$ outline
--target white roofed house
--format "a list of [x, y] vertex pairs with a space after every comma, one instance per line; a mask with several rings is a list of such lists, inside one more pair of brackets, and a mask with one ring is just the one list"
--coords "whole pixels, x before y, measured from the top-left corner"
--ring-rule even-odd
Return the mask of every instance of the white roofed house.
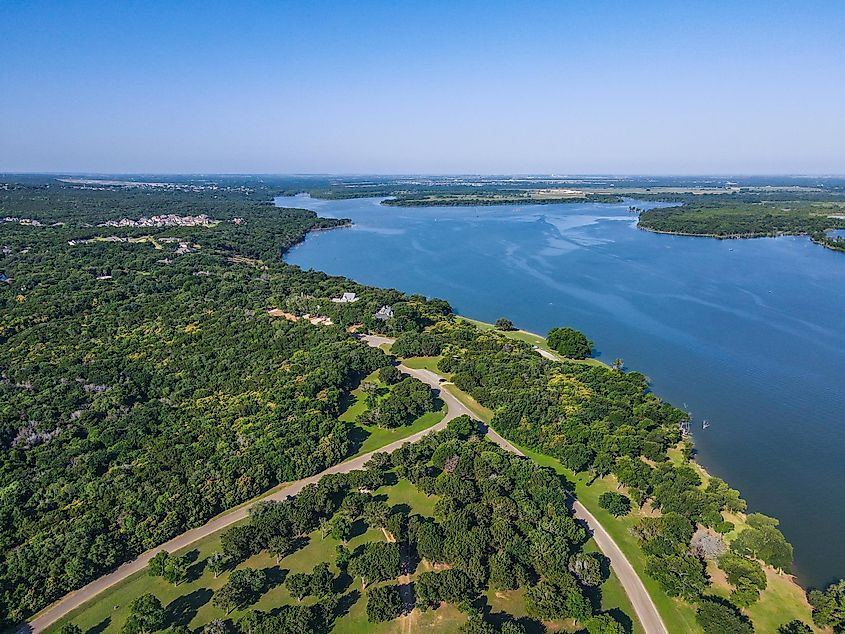
[[354, 292], [345, 292], [338, 298], [332, 298], [331, 301], [335, 303], [351, 303], [356, 301], [359, 299]]
[[394, 312], [392, 308], [384, 304], [375, 315], [375, 318], [382, 321], [386, 321], [394, 316]]

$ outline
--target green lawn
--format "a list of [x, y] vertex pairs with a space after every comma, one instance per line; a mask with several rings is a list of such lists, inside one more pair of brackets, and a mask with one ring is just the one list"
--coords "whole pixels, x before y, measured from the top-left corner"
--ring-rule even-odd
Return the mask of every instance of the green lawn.
[[417, 369], [425, 369], [450, 379], [448, 374], [438, 369], [437, 364], [443, 358], [440, 356], [436, 356], [432, 357], [412, 357], [403, 359], [402, 363], [410, 368]]
[[[401, 440], [435, 425], [441, 421], [448, 411], [444, 405], [437, 411], [427, 413], [415, 420], [412, 424], [393, 429], [388, 429], [373, 425], [368, 425], [356, 422], [360, 415], [366, 411], [365, 394], [360, 386], [350, 393], [354, 399], [340, 416], [339, 420], [353, 423], [357, 429], [353, 433], [353, 438], [356, 442], [355, 450], [357, 455], [374, 451], [396, 441]], [[364, 381], [374, 383], [380, 387], [386, 387], [377, 378], [378, 371], [376, 371], [365, 377]]]

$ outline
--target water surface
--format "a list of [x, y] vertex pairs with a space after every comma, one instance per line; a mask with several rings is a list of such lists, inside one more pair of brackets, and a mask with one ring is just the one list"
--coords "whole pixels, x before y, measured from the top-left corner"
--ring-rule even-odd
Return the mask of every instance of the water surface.
[[[752, 509], [777, 517], [795, 549], [798, 573], [803, 583], [820, 586], [845, 574], [845, 549], [841, 535], [845, 520], [845, 415], [845, 255], [815, 245], [805, 238], [726, 240], [660, 235], [639, 230], [627, 203], [437, 208], [397, 208], [380, 205], [377, 199], [320, 201], [301, 196], [277, 199], [278, 204], [316, 209], [321, 215], [353, 218], [353, 228], [313, 234], [288, 254], [287, 261], [370, 284], [447, 299], [458, 313], [487, 321], [506, 316], [522, 328], [544, 334], [552, 326], [569, 325], [582, 330], [596, 343], [598, 357], [608, 362], [617, 357], [652, 378], [655, 393], [694, 412], [699, 462], [740, 490]], [[707, 430], [700, 429], [703, 418], [711, 423]], [[637, 201], [643, 209], [654, 205]]]

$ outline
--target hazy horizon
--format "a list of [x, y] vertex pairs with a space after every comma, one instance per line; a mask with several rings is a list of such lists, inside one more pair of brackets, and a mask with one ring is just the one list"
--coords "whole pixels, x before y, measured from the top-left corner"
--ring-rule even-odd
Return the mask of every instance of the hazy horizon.
[[845, 175], [845, 86], [840, 82], [845, 52], [835, 45], [845, 25], [845, 5], [826, 2], [753, 2], [536, 4], [434, 2], [425, 4], [249, 2], [209, 6], [202, 2], [119, 4], [6, 2], [0, 30], [0, 140], [0, 171], [23, 173], [151, 174], [480, 175]]

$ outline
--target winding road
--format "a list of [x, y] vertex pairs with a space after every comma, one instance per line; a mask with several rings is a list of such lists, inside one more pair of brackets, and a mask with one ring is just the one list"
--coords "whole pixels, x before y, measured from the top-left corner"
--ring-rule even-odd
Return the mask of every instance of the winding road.
[[[466, 406], [447, 390], [440, 388], [444, 378], [429, 370], [411, 368], [400, 364], [401, 371], [417, 378], [439, 392], [439, 398], [447, 405], [447, 414], [441, 421], [433, 426], [385, 446], [375, 451], [360, 455], [326, 469], [322, 472], [282, 487], [270, 494], [211, 520], [202, 526], [190, 530], [142, 554], [111, 572], [68, 594], [43, 610], [30, 621], [19, 628], [15, 634], [39, 633], [79, 607], [115, 585], [144, 570], [153, 556], [163, 549], [171, 553], [186, 548], [192, 544], [248, 517], [250, 509], [257, 503], [267, 501], [281, 501], [297, 494], [308, 485], [317, 483], [324, 475], [362, 469], [375, 453], [394, 451], [406, 443], [416, 442], [428, 434], [444, 429], [448, 422], [461, 415], [475, 416]], [[597, 545], [608, 558], [627, 595], [646, 634], [669, 634], [639, 577], [622, 552], [598, 522], [578, 501], [573, 500], [574, 515], [587, 524]], [[517, 455], [524, 455], [519, 449], [488, 427], [487, 434], [490, 439], [504, 449]], [[372, 335], [359, 335], [361, 340], [374, 347], [392, 343], [394, 339]]]

